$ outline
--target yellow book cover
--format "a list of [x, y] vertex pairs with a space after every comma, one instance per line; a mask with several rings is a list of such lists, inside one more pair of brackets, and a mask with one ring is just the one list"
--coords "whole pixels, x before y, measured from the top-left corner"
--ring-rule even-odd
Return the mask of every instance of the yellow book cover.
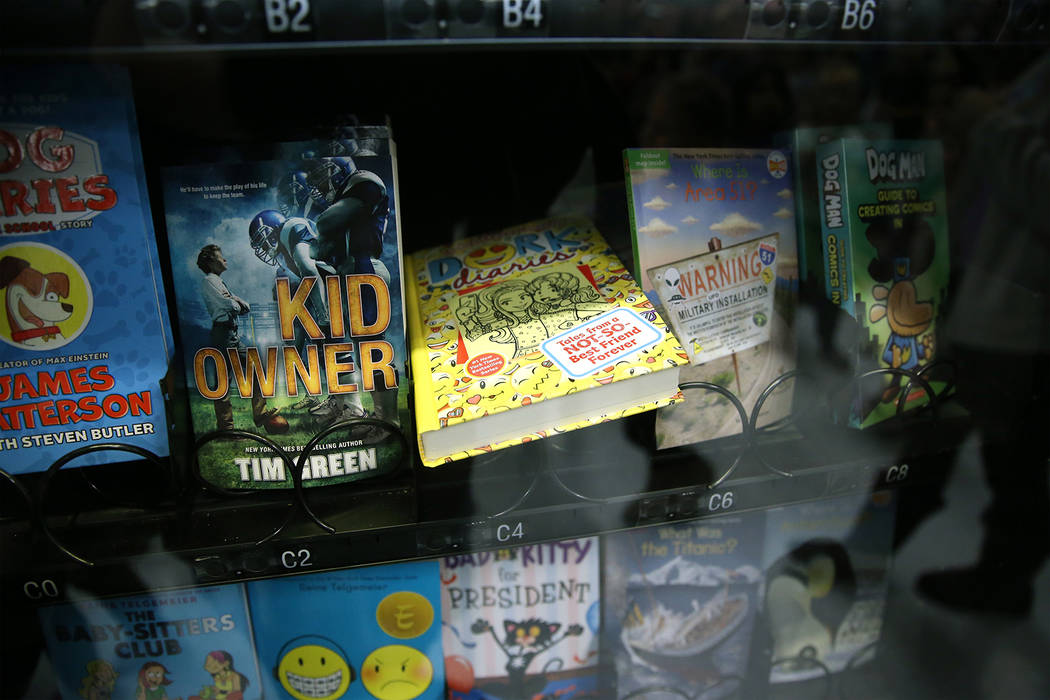
[[558, 217], [534, 222], [411, 254], [406, 261], [408, 319], [417, 426], [422, 462], [430, 467], [661, 407], [679, 400], [677, 369], [689, 359], [621, 261], [589, 221], [579, 217]]

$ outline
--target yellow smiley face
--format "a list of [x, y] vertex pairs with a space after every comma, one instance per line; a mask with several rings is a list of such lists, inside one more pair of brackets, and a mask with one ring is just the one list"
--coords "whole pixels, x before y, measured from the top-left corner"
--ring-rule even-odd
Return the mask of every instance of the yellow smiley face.
[[279, 681], [284, 689], [296, 700], [335, 700], [345, 693], [354, 677], [353, 672], [348, 663], [337, 650], [337, 645], [322, 637], [304, 637], [301, 644], [290, 649], [279, 661], [276, 672]]
[[504, 244], [495, 244], [475, 249], [468, 253], [464, 258], [464, 263], [468, 266], [474, 268], [490, 268], [499, 266], [507, 262], [514, 256], [515, 248], [512, 246]]
[[374, 650], [363, 662], [361, 673], [362, 683], [369, 693], [380, 700], [412, 700], [424, 692], [431, 683], [433, 676], [433, 667], [430, 660], [420, 651], [404, 645], [388, 645]]

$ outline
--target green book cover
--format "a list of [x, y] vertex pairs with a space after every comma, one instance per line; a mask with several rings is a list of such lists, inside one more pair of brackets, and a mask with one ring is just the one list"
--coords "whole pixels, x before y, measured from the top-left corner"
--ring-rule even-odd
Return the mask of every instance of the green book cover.
[[816, 149], [822, 145], [841, 138], [862, 138], [883, 139], [890, 138], [891, 130], [888, 124], [876, 123], [872, 124], [798, 128], [778, 139], [789, 145], [794, 167], [792, 171], [798, 240], [798, 262], [800, 279], [803, 285], [812, 285], [818, 288], [823, 285], [822, 272], [822, 248], [820, 242], [819, 192], [817, 188], [817, 169]]
[[[750, 413], [764, 390], [781, 375], [796, 368], [795, 318], [798, 290], [798, 264], [789, 153], [776, 149], [673, 148], [669, 149], [629, 149], [624, 153], [636, 278], [653, 305], [672, 326], [690, 361], [680, 372], [680, 383], [703, 382], [719, 385], [735, 394]], [[739, 434], [743, 428], [737, 409], [725, 396], [709, 389], [687, 389], [684, 402], [658, 410], [655, 431], [659, 450]], [[763, 401], [758, 427], [774, 424], [791, 414], [794, 387], [788, 382]]]
[[[878, 367], [920, 372], [935, 359], [934, 334], [941, 314], [949, 276], [948, 228], [942, 148], [939, 141], [840, 139], [817, 147], [817, 166], [825, 289], [829, 299], [856, 319], [861, 332], [857, 344], [857, 372]], [[851, 410], [850, 425], [865, 427], [895, 415], [901, 389], [909, 383], [897, 375], [889, 377], [878, 395], [857, 397]], [[917, 384], [904, 399], [904, 409], [917, 408], [929, 399]]]

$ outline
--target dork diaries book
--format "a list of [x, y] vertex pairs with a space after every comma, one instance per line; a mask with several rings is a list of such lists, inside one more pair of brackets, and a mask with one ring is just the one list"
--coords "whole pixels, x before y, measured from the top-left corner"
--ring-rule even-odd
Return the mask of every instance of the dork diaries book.
[[[11, 66], [0, 69], [0, 303], [0, 440], [4, 469], [15, 474], [43, 470], [72, 449], [100, 443], [117, 442], [144, 448], [160, 456], [168, 455], [168, 432], [160, 383], [167, 371], [173, 348], [127, 73], [116, 67], [54, 66], [48, 71]], [[81, 458], [78, 464], [131, 460], [127, 453], [111, 451]]]
[[[798, 260], [789, 151], [746, 149], [627, 149], [624, 155], [629, 208], [637, 275], [642, 288], [670, 322], [691, 360], [681, 371], [680, 382], [701, 381], [716, 384], [733, 392], [750, 412], [764, 389], [778, 377], [795, 368], [794, 323], [798, 292]], [[740, 433], [743, 428], [737, 411], [724, 396], [712, 391], [694, 390], [685, 392], [685, 401], [658, 411], [656, 426], [657, 447], [667, 448]], [[768, 396], [757, 425], [763, 427], [789, 416], [794, 398], [790, 382]]]
[[681, 697], [737, 697], [748, 664], [751, 638], [759, 602], [760, 567], [764, 518], [762, 512], [616, 533], [606, 537], [603, 562], [604, 602], [603, 648], [611, 651], [615, 668], [616, 698], [636, 694], [658, 697], [664, 688], [673, 687]]
[[423, 464], [431, 467], [653, 409], [679, 400], [678, 371], [686, 359], [681, 347], [623, 265], [588, 219], [568, 216], [537, 221], [414, 253], [409, 258], [410, 292], [408, 301], [416, 417]]
[[[404, 457], [399, 439], [375, 419], [402, 430], [407, 428], [406, 354], [395, 164], [393, 153], [179, 167], [165, 169], [165, 210], [193, 426], [198, 436], [217, 430], [237, 429], [257, 432], [277, 442], [295, 458], [314, 435], [339, 422], [364, 418], [373, 420], [333, 433], [311, 455], [302, 472], [305, 486], [347, 482], [391, 472]], [[253, 442], [218, 440], [205, 444], [198, 455], [202, 477], [224, 488], [287, 488], [293, 483], [281, 460]]]
[[134, 700], [217, 700], [221, 698], [260, 699], [262, 691], [243, 587], [235, 584], [111, 599], [93, 599], [42, 608], [38, 614], [63, 700], [101, 700], [111, 698]]
[[599, 540], [595, 537], [445, 557], [441, 566], [441, 593], [444, 622], [444, 646], [449, 695], [453, 700], [528, 700], [538, 697], [577, 698], [597, 696], [598, 642], [601, 597], [599, 587]]
[[436, 561], [411, 562], [258, 581], [246, 584], [255, 631], [260, 665], [264, 670], [265, 698], [290, 700], [437, 700], [444, 692], [444, 667], [442, 663], [441, 612], [438, 597], [438, 565]]

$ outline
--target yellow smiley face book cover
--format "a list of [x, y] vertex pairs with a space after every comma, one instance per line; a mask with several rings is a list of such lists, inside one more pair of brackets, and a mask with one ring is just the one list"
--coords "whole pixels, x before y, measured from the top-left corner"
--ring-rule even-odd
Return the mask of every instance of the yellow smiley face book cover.
[[[417, 426], [423, 464], [433, 466], [668, 405], [679, 399], [677, 372], [689, 359], [619, 258], [589, 221], [579, 217], [559, 217], [530, 223], [418, 252], [407, 257], [408, 311]], [[625, 380], [632, 380], [631, 387], [609, 388]]]

